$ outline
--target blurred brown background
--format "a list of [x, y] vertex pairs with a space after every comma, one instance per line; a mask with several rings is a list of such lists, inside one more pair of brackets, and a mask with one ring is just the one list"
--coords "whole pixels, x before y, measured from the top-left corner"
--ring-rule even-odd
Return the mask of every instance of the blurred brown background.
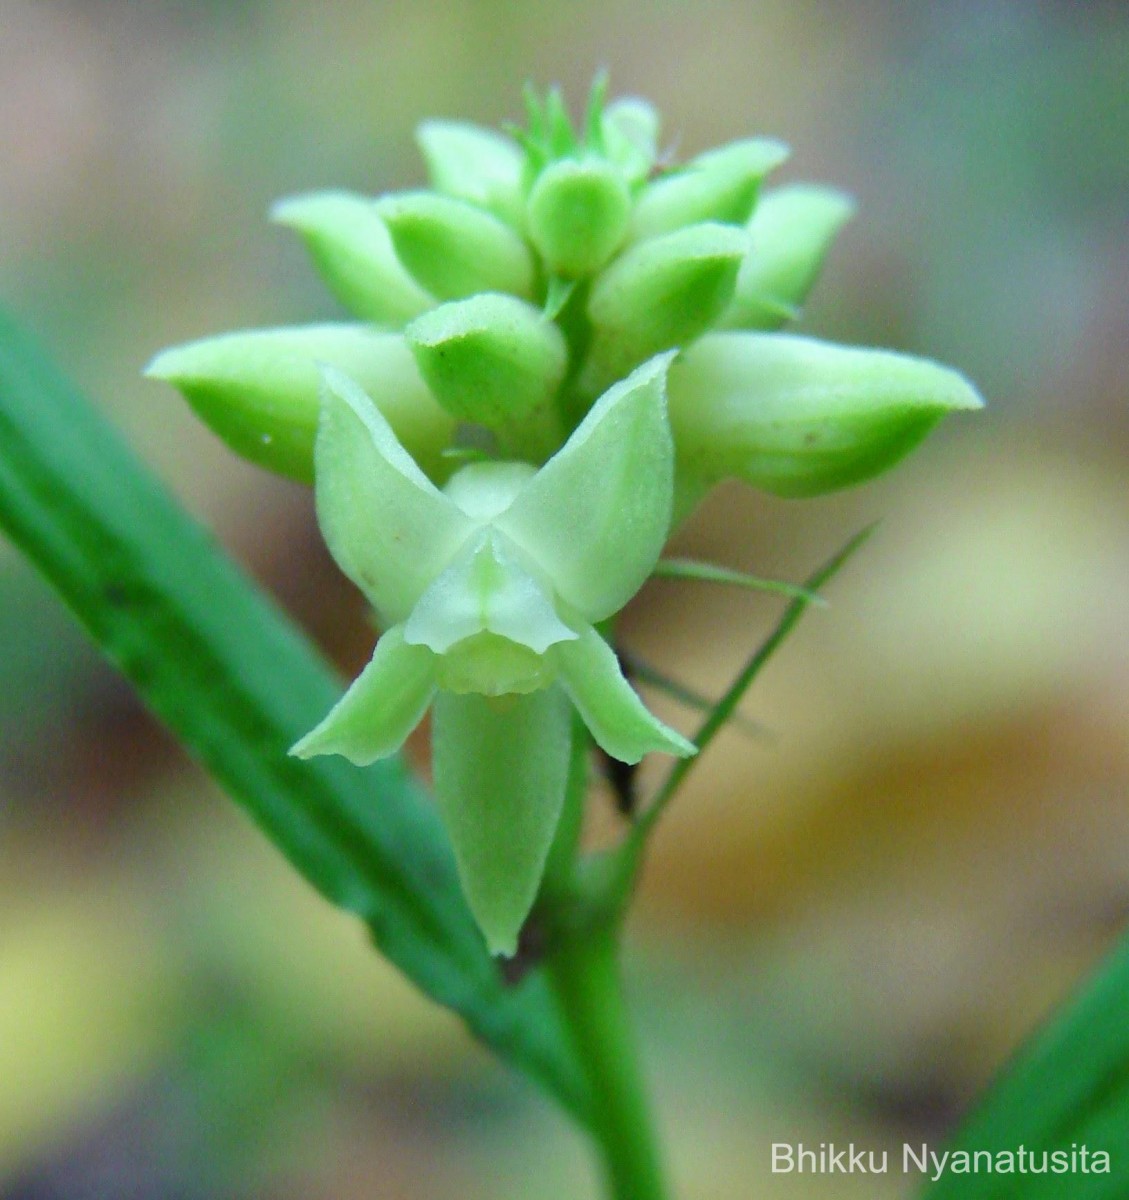
[[[0, 293], [169, 483], [348, 669], [363, 662], [372, 639], [360, 604], [320, 551], [309, 495], [229, 456], [169, 391], [138, 376], [156, 349], [214, 331], [335, 315], [294, 238], [263, 217], [277, 196], [333, 185], [379, 192], [422, 180], [411, 130], [425, 116], [519, 119], [521, 83], [560, 83], [578, 106], [597, 67], [610, 69], [613, 93], [645, 94], [665, 113], [667, 141], [685, 155], [750, 132], [783, 137], [795, 153], [778, 178], [834, 181], [860, 201], [803, 322], [816, 335], [921, 352], [965, 369], [989, 399], [984, 415], [953, 420], [893, 476], [846, 495], [790, 504], [726, 489], [679, 536], [679, 548], [765, 574], [801, 578], [859, 526], [881, 516], [880, 528], [744, 704], [764, 733], [723, 735], [661, 832], [634, 927], [631, 966], [648, 1063], [681, 1197], [900, 1197], [907, 1179], [767, 1178], [770, 1142], [938, 1140], [1009, 1050], [1124, 930], [1129, 912], [1128, 409], [1126, 403], [1129, 16], [1120, 4], [816, 2], [341, 3], [0, 0]], [[457, 1026], [368, 953], [360, 930], [316, 899], [145, 715], [10, 546], [0, 543], [0, 1196], [3, 1200], [594, 1197], [583, 1145], [528, 1087], [493, 1067]], [[634, 649], [703, 691], [718, 691], [779, 610], [773, 599], [663, 582], [643, 592], [624, 626]]]

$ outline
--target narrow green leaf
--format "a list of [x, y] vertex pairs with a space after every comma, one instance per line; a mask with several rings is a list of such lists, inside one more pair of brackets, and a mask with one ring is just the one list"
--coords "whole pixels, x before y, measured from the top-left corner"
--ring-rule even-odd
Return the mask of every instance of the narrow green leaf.
[[1122, 1200], [1129, 1185], [1129, 1014], [1129, 941], [1127, 937], [1072, 1001], [1017, 1054], [943, 1151], [1016, 1151], [1020, 1145], [1038, 1154], [1086, 1146], [1089, 1154], [1102, 1150], [1110, 1155], [1110, 1173], [1028, 1175], [985, 1173], [961, 1175], [947, 1173], [923, 1191], [927, 1200], [1053, 1200], [1065, 1195], [1091, 1200]]
[[660, 559], [652, 573], [657, 577], [732, 585], [754, 590], [767, 591], [802, 599], [811, 604], [826, 607], [826, 600], [800, 585], [780, 580], [768, 579], [713, 564], [684, 559]]
[[150, 706], [325, 898], [363, 918], [379, 948], [428, 995], [458, 1012], [481, 1039], [553, 1094], [583, 1122], [588, 1110], [587, 1092], [542, 977], [534, 972], [519, 988], [507, 989], [488, 955], [459, 889], [453, 858], [438, 817], [400, 761], [391, 759], [361, 771], [337, 759], [298, 760], [287, 755], [288, 746], [314, 726], [340, 695], [340, 685], [305, 639], [220, 551], [28, 340], [0, 312], [0, 524], [49, 578], [98, 643], [133, 682]]
[[[618, 656], [628, 678], [661, 691], [683, 707], [700, 712], [711, 712], [717, 704], [717, 700], [699, 692], [641, 659], [638, 655], [619, 649]], [[763, 738], [770, 737], [768, 729], [736, 712], [730, 719], [733, 726], [749, 736]]]
[[874, 527], [870, 525], [849, 540], [840, 550], [805, 581], [802, 594], [793, 599], [770, 634], [753, 653], [697, 732], [693, 740], [699, 752], [695, 757], [681, 759], [675, 764], [650, 806], [637, 822], [632, 833], [633, 841], [640, 842], [645, 838], [695, 763], [701, 759], [704, 750], [734, 713], [752, 682], [792, 631], [811, 602], [810, 596], [831, 579], [870, 535]]

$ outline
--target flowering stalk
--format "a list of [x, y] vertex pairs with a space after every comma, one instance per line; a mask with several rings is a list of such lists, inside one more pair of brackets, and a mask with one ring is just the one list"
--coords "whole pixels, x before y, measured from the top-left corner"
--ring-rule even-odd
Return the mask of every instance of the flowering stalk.
[[832, 189], [803, 185], [764, 191], [763, 181], [788, 155], [782, 143], [757, 137], [670, 166], [659, 154], [659, 116], [640, 99], [607, 102], [599, 80], [579, 129], [573, 126], [558, 93], [528, 96], [528, 127], [505, 135], [457, 122], [428, 122], [418, 132], [432, 187], [376, 199], [332, 191], [281, 201], [272, 215], [301, 235], [328, 285], [356, 321], [222, 335], [163, 352], [148, 373], [176, 384], [202, 418], [236, 451], [268, 468], [315, 485], [318, 520], [334, 560], [370, 601], [383, 630], [370, 663], [323, 720], [292, 748], [298, 757], [338, 753], [360, 765], [393, 755], [430, 708], [435, 788], [469, 906], [492, 954], [513, 958], [530, 919], [548, 931], [548, 967], [597, 1096], [610, 1186], [618, 1197], [664, 1194], [628, 1047], [616, 965], [623, 882], [579, 854], [588, 735], [612, 758], [631, 765], [653, 751], [687, 759], [698, 747], [651, 715], [622, 673], [606, 630], [657, 567], [670, 532], [717, 482], [731, 477], [780, 496], [806, 497], [864, 481], [897, 462], [947, 413], [982, 403], [960, 374], [926, 360], [883, 351], [839, 347], [778, 331], [798, 314], [851, 203]]

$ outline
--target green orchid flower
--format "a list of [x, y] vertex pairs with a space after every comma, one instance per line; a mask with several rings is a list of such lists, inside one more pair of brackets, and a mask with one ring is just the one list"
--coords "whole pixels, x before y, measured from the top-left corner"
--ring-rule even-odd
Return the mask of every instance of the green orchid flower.
[[669, 354], [651, 360], [601, 397], [562, 448], [539, 470], [520, 462], [480, 462], [462, 467], [441, 491], [424, 475], [365, 392], [340, 372], [326, 368], [315, 459], [317, 514], [331, 554], [372, 604], [385, 629], [371, 661], [327, 717], [292, 749], [300, 757], [338, 752], [361, 766], [396, 752], [432, 704], [435, 790], [450, 832], [468, 901], [494, 953], [510, 954], [536, 895], [563, 801], [569, 754], [571, 709], [574, 705], [598, 744], [614, 758], [633, 763], [652, 750], [689, 756], [694, 745], [650, 714], [631, 687], [596, 625], [619, 611], [650, 575], [667, 537], [672, 507], [674, 454], [664, 402]]
[[[325, 720], [293, 749], [299, 755], [339, 753], [362, 765], [395, 752], [431, 707], [435, 785], [472, 909], [493, 951], [510, 954], [538, 891], [565, 794], [574, 710], [608, 754], [631, 763], [653, 749], [686, 756], [694, 747], [651, 715], [624, 679], [598, 626], [620, 610], [652, 571], [670, 530], [722, 479], [733, 478], [780, 497], [808, 497], [862, 482], [886, 470], [912, 449], [944, 415], [983, 403], [961, 374], [927, 360], [887, 351], [836, 346], [779, 330], [797, 317], [852, 202], [834, 189], [798, 184], [762, 192], [763, 181], [788, 155], [772, 138], [744, 139], [673, 166], [659, 154], [659, 115], [644, 100], [606, 101], [600, 80], [576, 129], [558, 92], [527, 94], [528, 128], [502, 134], [457, 121], [427, 121], [418, 133], [431, 187], [373, 198], [334, 190], [283, 200], [272, 216], [299, 233], [329, 288], [355, 320], [209, 337], [158, 355], [148, 373], [176, 384], [199, 414], [235, 451], [270, 469], [315, 485], [320, 524], [332, 554], [373, 605], [385, 629], [370, 663]], [[486, 457], [456, 469], [469, 446]]]

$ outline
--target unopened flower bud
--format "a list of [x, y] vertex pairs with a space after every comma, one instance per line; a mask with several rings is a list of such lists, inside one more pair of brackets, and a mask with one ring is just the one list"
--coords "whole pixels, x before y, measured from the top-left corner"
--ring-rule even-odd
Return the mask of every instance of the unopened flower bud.
[[370, 199], [343, 191], [329, 191], [283, 199], [271, 208], [272, 220], [299, 231], [315, 264], [333, 295], [356, 316], [377, 324], [397, 327], [432, 305], [434, 301], [400, 265], [387, 230]]
[[601, 120], [605, 152], [608, 158], [619, 166], [628, 184], [636, 184], [646, 180], [658, 157], [657, 143], [660, 120], [657, 111], [645, 100], [629, 97], [612, 102], [604, 109]]
[[728, 476], [784, 497], [810, 496], [861, 482], [888, 468], [916, 445], [947, 412], [980, 408], [983, 401], [962, 374], [931, 361], [887, 351], [844, 347], [783, 333], [711, 333], [682, 355], [669, 375], [669, 412], [676, 446], [680, 490], [703, 489]]
[[621, 172], [607, 160], [592, 156], [582, 159], [563, 159], [548, 166], [539, 176], [528, 197], [528, 230], [530, 238], [552, 273], [571, 279], [597, 271], [619, 247], [624, 238], [631, 212], [631, 197]]
[[416, 319], [404, 332], [421, 373], [441, 405], [456, 418], [494, 428], [506, 452], [540, 458], [561, 442], [562, 431], [552, 402], [567, 368], [567, 350], [562, 332], [536, 308], [512, 296], [488, 292], [460, 301], [446, 303]]
[[392, 195], [377, 202], [377, 211], [386, 224], [399, 260], [420, 286], [440, 300], [460, 299], [481, 291], [499, 291], [530, 297], [534, 278], [533, 259], [523, 239], [499, 218], [465, 201], [424, 191]]
[[645, 187], [638, 200], [632, 219], [632, 237], [639, 239], [653, 237], [694, 223], [709, 221], [743, 225], [753, 211], [760, 183], [766, 174], [785, 160], [789, 152], [784, 144], [776, 140], [759, 138], [736, 142], [704, 154], [682, 167], [660, 176]]
[[471, 203], [488, 210], [517, 229], [524, 219], [521, 186], [523, 156], [518, 146], [511, 139], [493, 131], [467, 122], [432, 120], [420, 125], [417, 131], [417, 141], [426, 163], [432, 185], [436, 191]]
[[332, 365], [359, 383], [370, 394], [402, 443], [430, 473], [444, 474], [440, 451], [449, 443], [455, 422], [432, 398], [401, 335], [357, 325], [339, 324], [236, 332], [205, 339], [161, 352], [146, 369], [147, 376], [168, 381], [178, 388], [204, 422], [240, 455], [273, 471], [306, 482], [312, 482], [321, 385], [318, 364]]
[[710, 327], [730, 302], [740, 264], [749, 246], [745, 230], [726, 225], [703, 223], [633, 245], [618, 258], [594, 282], [587, 310], [595, 330], [581, 382], [588, 391], [596, 392], [629, 372], [638, 363], [663, 350], [683, 346]]
[[752, 245], [738, 275], [734, 296], [720, 323], [722, 327], [745, 329], [776, 329], [795, 316], [815, 282], [836, 234], [854, 211], [852, 199], [835, 189], [810, 185], [796, 185], [768, 192], [761, 198], [748, 225]]

